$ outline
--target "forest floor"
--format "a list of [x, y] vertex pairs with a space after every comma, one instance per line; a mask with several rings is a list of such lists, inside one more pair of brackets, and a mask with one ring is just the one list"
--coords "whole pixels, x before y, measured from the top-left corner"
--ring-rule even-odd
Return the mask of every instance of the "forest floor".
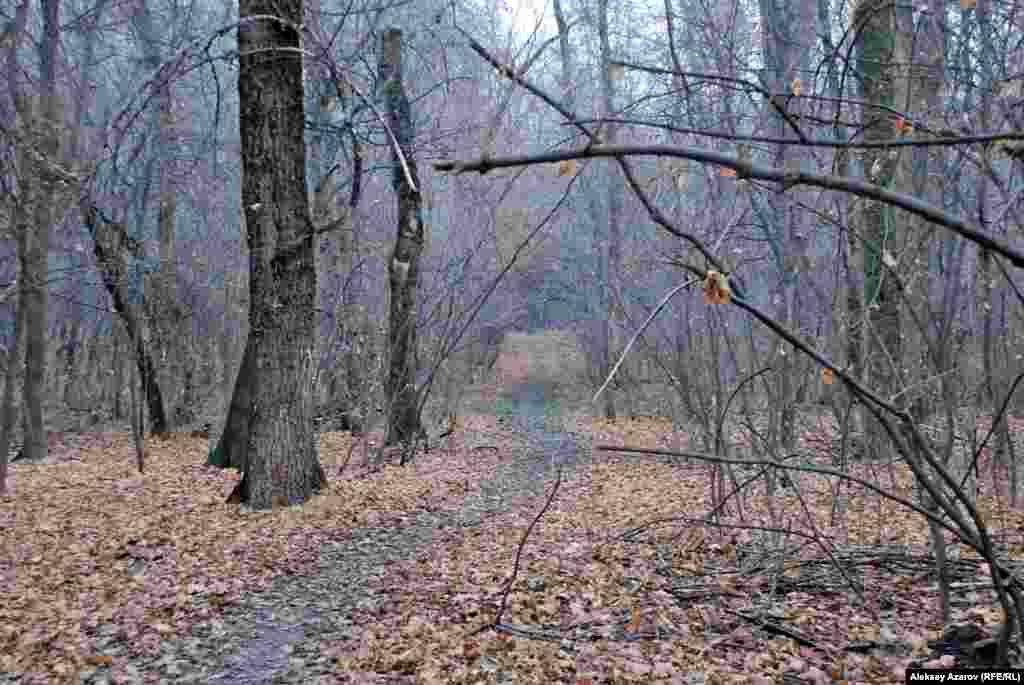
[[[661, 419], [598, 421], [566, 408], [547, 386], [522, 382], [484, 389], [488, 413], [466, 415], [444, 444], [405, 467], [366, 465], [368, 442], [340, 433], [321, 434], [319, 454], [331, 484], [305, 505], [257, 512], [224, 503], [239, 474], [204, 466], [208, 441], [182, 435], [147, 443], [147, 471], [138, 475], [128, 434], [68, 434], [44, 464], [14, 464], [8, 494], [0, 500], [0, 683], [532, 683], [594, 685], [599, 683], [902, 682], [906, 666], [938, 656], [928, 642], [940, 639], [937, 590], [923, 522], [864, 490], [801, 473], [792, 486], [768, 498], [763, 479], [750, 483], [722, 514], [731, 526], [712, 526], [709, 465], [592, 450], [597, 443], [684, 450], [690, 438]], [[979, 627], [972, 639], [992, 634], [1000, 619], [982, 563], [965, 553], [954, 564], [956, 622]], [[1010, 557], [1022, 557], [1024, 516], [982, 493], [978, 502]], [[851, 471], [913, 500], [910, 477], [900, 466], [854, 465]], [[800, 445], [812, 452], [835, 432], [823, 419], [808, 419]]]

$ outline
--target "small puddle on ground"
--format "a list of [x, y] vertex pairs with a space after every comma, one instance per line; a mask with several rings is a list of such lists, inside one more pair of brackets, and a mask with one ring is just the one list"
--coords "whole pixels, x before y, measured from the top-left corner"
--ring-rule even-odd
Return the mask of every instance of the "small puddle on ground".
[[307, 625], [315, 625], [320, 615], [313, 609], [306, 609], [302, 622], [295, 623], [276, 616], [268, 609], [259, 609], [253, 625], [253, 633], [241, 646], [240, 650], [227, 658], [221, 671], [211, 676], [207, 682], [212, 685], [244, 684], [249, 685], [269, 685], [288, 668], [292, 645], [302, 640], [305, 636]]

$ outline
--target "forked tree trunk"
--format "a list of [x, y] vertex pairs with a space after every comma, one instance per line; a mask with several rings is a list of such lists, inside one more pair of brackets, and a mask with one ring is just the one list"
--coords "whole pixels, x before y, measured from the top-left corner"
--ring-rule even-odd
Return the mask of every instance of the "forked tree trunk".
[[149, 332], [144, 318], [138, 314], [130, 303], [126, 289], [127, 277], [123, 254], [127, 251], [141, 255], [141, 246], [128, 236], [122, 225], [102, 219], [95, 207], [83, 206], [82, 213], [86, 226], [93, 238], [94, 253], [101, 276], [113, 302], [114, 309], [125, 325], [134, 349], [135, 360], [144, 390], [146, 404], [149, 412], [151, 431], [158, 435], [167, 433], [168, 427], [161, 391], [149, 346]]

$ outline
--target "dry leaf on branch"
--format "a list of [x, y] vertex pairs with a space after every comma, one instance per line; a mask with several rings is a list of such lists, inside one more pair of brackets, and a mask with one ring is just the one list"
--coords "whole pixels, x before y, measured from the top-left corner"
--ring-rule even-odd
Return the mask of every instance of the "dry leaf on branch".
[[577, 170], [577, 162], [573, 159], [568, 160], [564, 160], [559, 163], [557, 169], [557, 176], [572, 176], [576, 174]]
[[712, 270], [707, 272], [703, 286], [704, 288], [705, 304], [728, 304], [731, 300], [731, 289], [725, 275], [717, 271]]

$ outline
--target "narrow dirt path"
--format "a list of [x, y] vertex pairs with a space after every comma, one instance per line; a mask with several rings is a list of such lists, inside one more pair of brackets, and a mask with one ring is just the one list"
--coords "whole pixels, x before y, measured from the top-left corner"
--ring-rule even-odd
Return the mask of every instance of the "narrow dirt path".
[[517, 507], [536, 505], [555, 475], [556, 467], [572, 467], [581, 457], [585, 448], [565, 432], [559, 409], [549, 386], [525, 383], [506, 388], [499, 402], [499, 426], [504, 437], [514, 436], [515, 447], [503, 457], [494, 474], [458, 500], [447, 500], [435, 510], [418, 512], [398, 527], [351, 530], [346, 541], [319, 548], [319, 572], [311, 576], [277, 578], [268, 590], [253, 595], [224, 614], [222, 622], [200, 624], [188, 639], [163, 647], [159, 658], [139, 666], [139, 682], [162, 682], [228, 684], [314, 683], [335, 673], [335, 661], [320, 652], [323, 641], [346, 642], [386, 610], [387, 597], [365, 592], [373, 579], [383, 577], [390, 564], [414, 558], [425, 549], [457, 539], [464, 530]]

